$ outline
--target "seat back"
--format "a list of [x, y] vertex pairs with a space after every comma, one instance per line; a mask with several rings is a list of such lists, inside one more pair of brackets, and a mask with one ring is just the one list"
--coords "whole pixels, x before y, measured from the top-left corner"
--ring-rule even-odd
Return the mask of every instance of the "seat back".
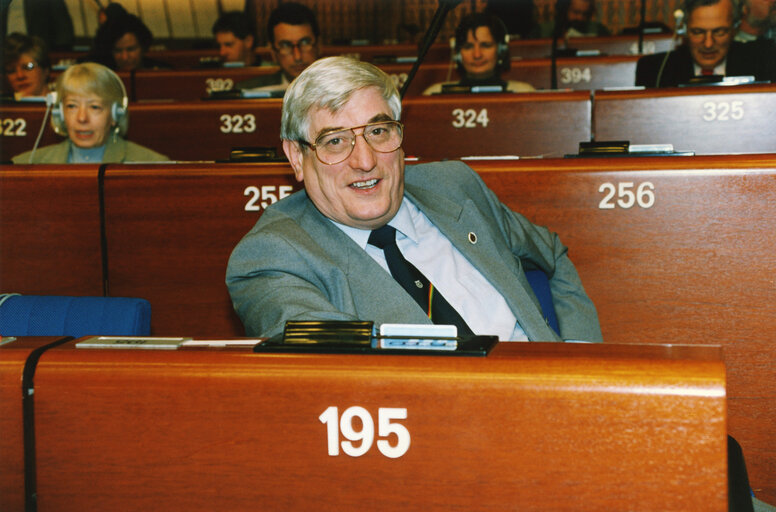
[[525, 275], [534, 293], [540, 304], [542, 313], [547, 323], [554, 331], [560, 335], [560, 331], [555, 309], [553, 304], [551, 292], [547, 275], [541, 270], [526, 270]]
[[147, 300], [138, 298], [111, 297], [40, 296], [30, 295], [7, 295], [0, 297], [0, 334], [7, 336], [67, 336], [80, 337], [90, 335], [150, 335], [151, 306]]

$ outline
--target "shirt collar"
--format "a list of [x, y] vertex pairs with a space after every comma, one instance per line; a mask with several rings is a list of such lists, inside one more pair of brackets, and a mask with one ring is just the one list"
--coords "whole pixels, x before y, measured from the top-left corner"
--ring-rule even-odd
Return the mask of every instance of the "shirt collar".
[[[716, 66], [713, 71], [714, 75], [718, 75], [725, 76], [726, 74], [726, 58], [721, 63]], [[693, 63], [694, 69], [694, 73], [697, 77], [702, 74], [702, 68], [695, 63]]]
[[[417, 207], [411, 203], [407, 197], [405, 196], [397, 213], [388, 223], [399, 232], [417, 244], [418, 237], [413, 220], [413, 213], [417, 211]], [[361, 229], [339, 223], [333, 220], [328, 219], [335, 225], [357, 243], [362, 249], [366, 249], [371, 230]]]

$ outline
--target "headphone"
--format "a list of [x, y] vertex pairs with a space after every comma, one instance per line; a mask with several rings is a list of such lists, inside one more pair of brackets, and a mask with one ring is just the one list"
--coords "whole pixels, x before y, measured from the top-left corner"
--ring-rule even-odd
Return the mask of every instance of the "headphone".
[[[495, 69], [496, 73], [502, 73], [508, 71], [511, 65], [511, 60], [509, 50], [510, 37], [506, 26], [502, 20], [495, 16], [490, 16], [491, 20], [499, 27], [504, 35], [502, 39], [497, 42], [497, 63]], [[450, 40], [450, 45], [453, 52], [453, 62], [457, 65], [459, 73], [466, 75], [462, 63], [460, 48], [458, 48], [456, 38], [452, 37]], [[480, 26], [486, 26], [495, 40], [495, 35], [490, 25], [479, 25], [478, 27], [474, 27], [472, 31], [476, 30]]]
[[[114, 129], [116, 134], [123, 135], [128, 130], [128, 110], [129, 98], [124, 84], [120, 77], [112, 70], [104, 68], [111, 78], [119, 87], [121, 91], [122, 97], [120, 101], [114, 101], [111, 105], [111, 117], [114, 124]], [[52, 107], [51, 112], [51, 125], [55, 132], [60, 135], [66, 135], [67, 131], [64, 117], [63, 98], [59, 98], [57, 93], [53, 92], [46, 96], [46, 105]]]

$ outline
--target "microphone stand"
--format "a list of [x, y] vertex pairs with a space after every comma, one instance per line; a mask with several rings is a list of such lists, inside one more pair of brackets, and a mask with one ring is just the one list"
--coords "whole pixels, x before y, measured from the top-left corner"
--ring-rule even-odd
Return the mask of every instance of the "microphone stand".
[[558, 88], [557, 77], [557, 63], [558, 41], [565, 29], [565, 21], [562, 16], [567, 14], [559, 12], [560, 0], [557, 0], [555, 4], [555, 21], [551, 49], [551, 74], [550, 81], [552, 90], [556, 90]]
[[439, 4], [429, 27], [422, 42], [417, 59], [413, 65], [403, 86], [400, 92], [400, 97], [403, 99], [418, 69], [422, 63], [427, 53], [437, 36], [448, 13], [459, 4], [463, 1], [461, 0], [439, 0]]
[[638, 50], [638, 54], [641, 55], [643, 54], [644, 38], [645, 23], [646, 11], [646, 0], [642, 0], [641, 5], [640, 20], [639, 29]]

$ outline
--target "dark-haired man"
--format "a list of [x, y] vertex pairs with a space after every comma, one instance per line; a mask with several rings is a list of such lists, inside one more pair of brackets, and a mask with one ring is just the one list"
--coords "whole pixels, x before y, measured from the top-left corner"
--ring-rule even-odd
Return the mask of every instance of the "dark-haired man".
[[320, 34], [315, 15], [307, 6], [293, 2], [283, 2], [270, 14], [267, 30], [270, 41], [273, 57], [280, 69], [277, 73], [257, 77], [238, 83], [237, 87], [241, 89], [268, 89], [285, 90], [290, 82], [319, 57], [320, 51]]
[[213, 25], [212, 31], [219, 49], [219, 55], [223, 63], [241, 63], [246, 66], [260, 65], [260, 61], [255, 54], [254, 50], [255, 36], [247, 16], [244, 12], [236, 11], [229, 11], [221, 15]]

